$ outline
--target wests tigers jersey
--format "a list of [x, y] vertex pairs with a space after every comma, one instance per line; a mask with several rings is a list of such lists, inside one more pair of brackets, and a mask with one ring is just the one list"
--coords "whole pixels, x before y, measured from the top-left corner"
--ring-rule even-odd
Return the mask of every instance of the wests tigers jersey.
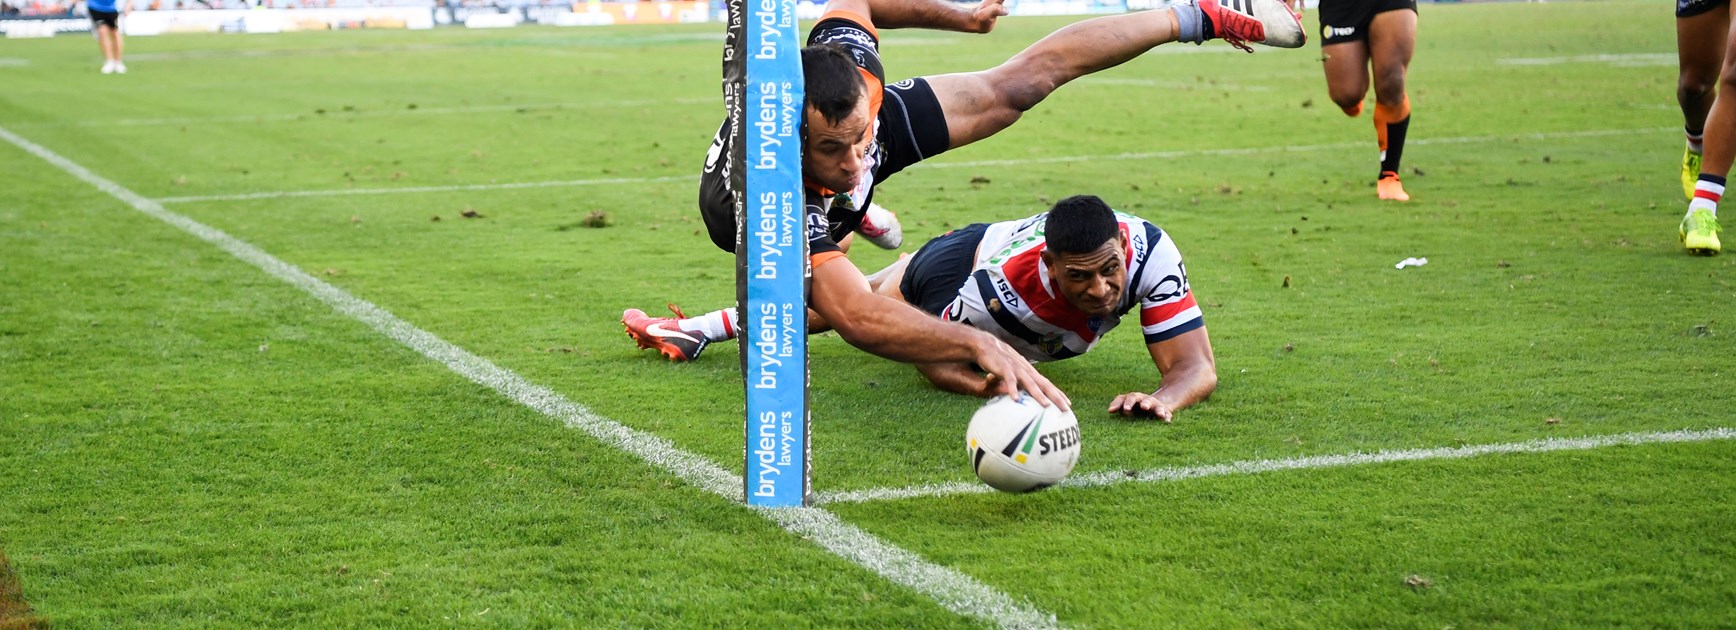
[[1163, 341], [1203, 326], [1203, 316], [1191, 292], [1180, 252], [1162, 230], [1138, 217], [1116, 212], [1125, 242], [1126, 285], [1115, 313], [1104, 317], [1091, 316], [1075, 307], [1064, 298], [1041, 258], [1047, 212], [1023, 220], [989, 224], [978, 248], [975, 266], [954, 300], [940, 316], [994, 333], [1033, 362], [1065, 359], [1085, 353], [1137, 306], [1144, 339], [1147, 344]]

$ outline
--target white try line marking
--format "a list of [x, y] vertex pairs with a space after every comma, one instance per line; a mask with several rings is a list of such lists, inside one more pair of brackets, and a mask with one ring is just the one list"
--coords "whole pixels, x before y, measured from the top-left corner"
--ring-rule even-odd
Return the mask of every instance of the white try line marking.
[[[155, 200], [162, 204], [270, 199], [281, 198], [495, 190], [623, 184], [637, 184], [696, 181], [698, 175], [626, 178], [607, 178], [576, 180], [418, 187], [320, 190], [276, 191], [214, 195], [166, 197]], [[1200, 150], [1188, 150], [954, 162], [921, 162], [908, 169], [936, 169], [1128, 160], [1171, 159], [1207, 156], [1230, 156], [1361, 148], [1369, 146], [1366, 141], [1323, 144]], [[1411, 139], [1406, 142], [1409, 146], [1463, 144], [1519, 140], [1542, 140], [1648, 134], [1680, 130], [1676, 127], [1575, 131], [1493, 136], [1476, 136]]]
[[[1647, 433], [1634, 433], [1574, 438], [1550, 438], [1517, 443], [1435, 448], [1316, 456], [1277, 460], [1258, 460], [1199, 466], [1162, 468], [1139, 471], [1119, 471], [1097, 472], [1075, 476], [1062, 482], [1059, 487], [1088, 488], [1123, 484], [1164, 482], [1215, 476], [1255, 474], [1277, 471], [1315, 469], [1411, 461], [1461, 459], [1488, 455], [1586, 450], [1613, 446], [1711, 441], [1736, 439], [1736, 430], [1725, 428]], [[816, 504], [852, 503], [953, 495], [991, 493], [992, 489], [981, 483], [955, 482], [931, 485], [838, 492], [818, 492], [815, 497]]]
[[49, 122], [15, 123], [14, 128], [150, 126], [194, 125], [232, 123], [240, 124], [269, 122], [343, 120], [355, 118], [507, 112], [535, 112], [611, 108], [633, 108], [657, 105], [715, 103], [723, 102], [720, 97], [696, 97], [527, 104], [508, 104], [438, 107], [412, 107], [407, 104], [400, 107], [354, 110], [309, 111], [296, 113], [259, 114], [201, 117], [171, 117], [104, 120], [90, 119]]
[[[0, 126], [0, 137], [120, 200], [139, 211], [182, 230], [306, 292], [342, 314], [359, 321], [466, 378], [638, 458], [694, 486], [737, 504], [743, 504], [744, 481], [741, 475], [725, 469], [658, 436], [629, 427], [595, 413], [559, 393], [532, 382], [421, 329], [378, 306], [357, 297], [220, 230], [174, 212]], [[1006, 627], [1058, 627], [1055, 616], [1036, 609], [952, 569], [930, 563], [918, 555], [884, 541], [820, 508], [748, 508], [777, 525], [889, 580], [925, 594], [952, 611]]]

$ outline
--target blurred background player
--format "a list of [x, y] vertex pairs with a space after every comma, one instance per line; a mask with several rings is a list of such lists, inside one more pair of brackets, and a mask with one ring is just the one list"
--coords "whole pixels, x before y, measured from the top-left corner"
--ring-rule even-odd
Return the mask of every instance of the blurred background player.
[[1725, 38], [1729, 31], [1729, 0], [1676, 0], [1676, 24], [1679, 65], [1677, 99], [1683, 115], [1686, 143], [1681, 172], [1681, 179], [1685, 194], [1691, 201], [1701, 165], [1705, 124], [1715, 96], [1715, 88], [1724, 59]]
[[98, 42], [105, 61], [101, 69], [102, 74], [126, 74], [127, 68], [122, 60], [123, 40], [119, 25], [122, 12], [130, 12], [130, 0], [120, 0], [121, 6], [117, 6], [117, 0], [88, 0], [87, 5], [88, 13], [93, 25], [94, 34]]
[[[1216, 388], [1215, 360], [1199, 306], [1193, 296], [1179, 250], [1161, 229], [1138, 217], [1117, 213], [1098, 197], [1086, 195], [1062, 199], [1050, 211], [1021, 220], [967, 226], [932, 239], [918, 251], [869, 277], [877, 293], [904, 301], [944, 320], [963, 323], [995, 334], [1033, 362], [1062, 360], [1086, 353], [1135, 309], [1146, 346], [1161, 378], [1156, 390], [1121, 393], [1106, 408], [1110, 413], [1172, 421], [1176, 412], [1205, 398]], [[992, 396], [979, 372], [966, 363], [918, 363], [915, 367], [939, 389], [982, 397]]]
[[1417, 19], [1415, 0], [1320, 0], [1318, 10], [1321, 27], [1323, 62], [1330, 98], [1350, 117], [1361, 114], [1372, 74], [1376, 101], [1373, 118], [1380, 155], [1380, 169], [1377, 181], [1377, 195], [1382, 200], [1408, 201], [1409, 197], [1399, 180], [1399, 167], [1411, 114], [1405, 87], [1406, 74], [1415, 48]]
[[[1291, 48], [1302, 47], [1305, 37], [1298, 16], [1279, 0], [1198, 0], [1164, 9], [1095, 18], [1065, 26], [992, 69], [917, 78], [885, 86], [876, 27], [921, 27], [985, 33], [1005, 11], [998, 0], [985, 0], [973, 9], [938, 0], [834, 0], [813, 29], [801, 56], [807, 95], [802, 169], [812, 270], [809, 332], [834, 329], [851, 345], [886, 358], [908, 362], [947, 362], [902, 328], [919, 324], [908, 315], [936, 324], [935, 319], [892, 299], [876, 302], [867, 282], [844, 255], [879, 182], [916, 162], [993, 135], [1009, 126], [1062, 85], [1078, 77], [1123, 63], [1161, 44], [1177, 41], [1200, 43], [1216, 37], [1251, 53], [1248, 42]], [[672, 361], [694, 360], [710, 342], [734, 338], [738, 331], [736, 308], [724, 308], [690, 319], [672, 306], [678, 318], [653, 318], [637, 308], [623, 311], [622, 323], [641, 349], [654, 349]], [[701, 179], [700, 209], [714, 244], [733, 253], [738, 225], [726, 169], [731, 135], [727, 120], [712, 143]]]

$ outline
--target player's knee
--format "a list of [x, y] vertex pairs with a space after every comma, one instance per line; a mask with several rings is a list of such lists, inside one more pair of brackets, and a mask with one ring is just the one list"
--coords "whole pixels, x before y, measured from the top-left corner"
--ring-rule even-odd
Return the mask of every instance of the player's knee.
[[988, 84], [990, 90], [1001, 104], [1021, 113], [1035, 107], [1058, 87], [1059, 81], [1056, 77], [1061, 75], [1067, 61], [1055, 54], [1033, 54], [1028, 51], [1015, 57], [1007, 62], [980, 75]]
[[1055, 86], [1051, 82], [1029, 75], [1007, 77], [993, 82], [993, 90], [999, 105], [1008, 110], [1015, 117], [1034, 108], [1053, 92]]
[[1679, 76], [1677, 91], [1678, 102], [1684, 104], [1696, 104], [1701, 102], [1712, 94], [1714, 84], [1711, 78], [1703, 74], [1695, 72], [1682, 72]]
[[1374, 74], [1375, 78], [1374, 85], [1377, 103], [1392, 106], [1396, 106], [1405, 99], [1405, 72], [1402, 66], [1390, 68], [1377, 68]]
[[1360, 92], [1353, 94], [1346, 92], [1331, 92], [1330, 97], [1335, 104], [1348, 116], [1355, 117], [1362, 113], [1364, 94]]

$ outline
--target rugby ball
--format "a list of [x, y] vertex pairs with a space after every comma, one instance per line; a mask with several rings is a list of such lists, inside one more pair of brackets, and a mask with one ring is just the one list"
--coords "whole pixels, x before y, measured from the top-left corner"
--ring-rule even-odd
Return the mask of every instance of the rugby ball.
[[1018, 493], [1035, 491], [1058, 483], [1074, 469], [1081, 449], [1080, 432], [1075, 415], [1052, 406], [1044, 407], [1028, 396], [1022, 395], [1018, 398], [999, 396], [990, 400], [973, 415], [967, 430], [966, 440], [973, 472], [987, 485], [1003, 492]]

